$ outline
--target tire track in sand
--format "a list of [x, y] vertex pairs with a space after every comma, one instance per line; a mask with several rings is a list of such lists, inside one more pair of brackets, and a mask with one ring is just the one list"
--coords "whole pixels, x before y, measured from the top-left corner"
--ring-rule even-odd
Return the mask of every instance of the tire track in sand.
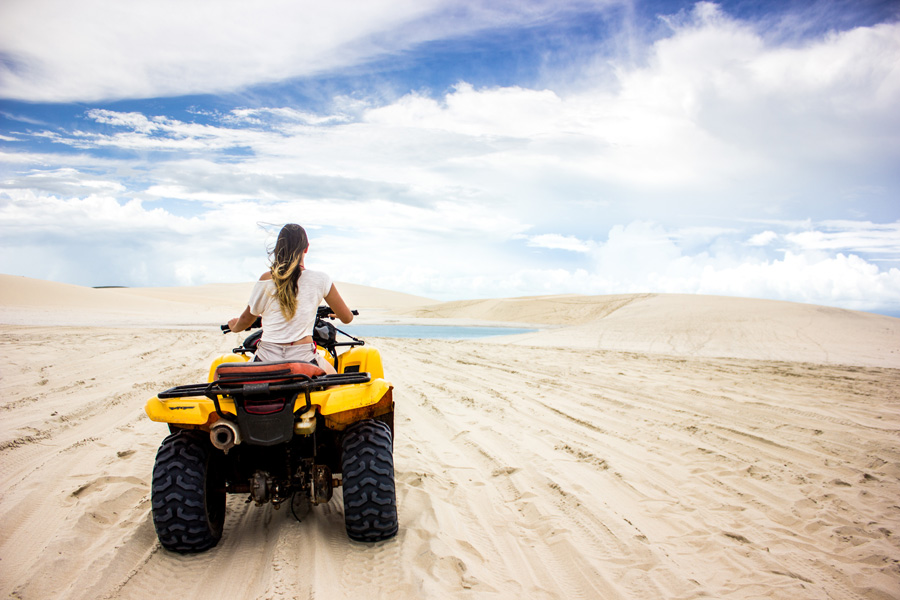
[[[204, 357], [231, 349], [233, 339], [182, 332], [104, 330], [98, 361], [41, 371], [41, 356], [52, 359], [49, 343], [74, 349], [86, 340], [83, 331], [34, 328], [25, 333], [35, 368], [20, 362], [0, 383], [16, 380], [25, 387], [3, 397], [16, 403], [2, 429], [5, 439], [50, 429], [52, 437], [8, 449], [0, 466], [2, 593], [27, 598], [145, 598], [149, 597], [334, 598], [382, 595], [399, 598], [750, 598], [890, 598], [899, 580], [900, 460], [895, 431], [900, 429], [900, 372], [757, 361], [698, 359], [473, 343], [374, 340], [396, 389], [395, 467], [401, 529], [396, 539], [371, 546], [350, 542], [344, 533], [340, 494], [299, 523], [286, 511], [243, 504], [244, 497], [231, 496], [225, 534], [219, 547], [200, 556], [180, 556], [159, 549], [146, 503], [154, 454], [166, 428], [141, 419], [143, 401], [158, 382], [184, 383], [205, 377]], [[165, 360], [151, 362], [127, 348], [165, 349]], [[106, 411], [80, 410], [106, 396], [123, 400]], [[128, 373], [90, 380], [113, 361]], [[49, 427], [52, 411], [73, 416], [68, 427]], [[43, 390], [60, 390], [60, 396], [28, 400]], [[29, 568], [35, 564], [52, 566], [38, 574]]]

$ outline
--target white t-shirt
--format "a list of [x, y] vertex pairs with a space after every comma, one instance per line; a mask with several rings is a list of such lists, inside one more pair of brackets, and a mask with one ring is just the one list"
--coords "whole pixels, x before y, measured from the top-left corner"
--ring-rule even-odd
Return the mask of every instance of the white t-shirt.
[[286, 321], [275, 293], [275, 283], [271, 280], [263, 280], [257, 281], [251, 293], [249, 304], [250, 312], [256, 316], [263, 316], [263, 330], [262, 341], [277, 343], [289, 343], [294, 342], [312, 334], [317, 308], [324, 298], [331, 291], [332, 279], [324, 272], [305, 269], [299, 278], [297, 298], [297, 310], [291, 321]]

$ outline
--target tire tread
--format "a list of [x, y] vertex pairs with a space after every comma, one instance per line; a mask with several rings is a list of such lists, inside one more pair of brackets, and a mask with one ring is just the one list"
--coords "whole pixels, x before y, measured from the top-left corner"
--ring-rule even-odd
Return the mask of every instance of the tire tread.
[[[151, 489], [151, 499], [153, 522], [160, 542], [164, 548], [182, 553], [201, 552], [215, 546], [221, 538], [224, 519], [225, 492], [208, 489], [212, 486], [209, 479], [213, 451], [206, 440], [189, 431], [182, 430], [165, 437], [158, 451], [154, 467]], [[214, 510], [207, 509], [211, 503]]]
[[388, 539], [396, 535], [398, 528], [392, 447], [393, 443], [389, 426], [378, 420], [366, 420], [353, 425], [345, 435], [342, 446], [343, 451], [342, 460], [345, 524], [348, 536], [355, 541], [374, 542]]

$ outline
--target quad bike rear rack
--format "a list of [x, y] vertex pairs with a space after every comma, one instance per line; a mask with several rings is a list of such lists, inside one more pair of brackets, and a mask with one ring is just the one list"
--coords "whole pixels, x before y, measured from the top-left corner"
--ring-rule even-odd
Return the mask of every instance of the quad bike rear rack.
[[304, 393], [307, 411], [311, 406], [310, 393], [334, 386], [368, 383], [372, 378], [368, 372], [357, 373], [327, 374], [311, 377], [304, 374], [291, 374], [286, 370], [283, 375], [276, 372], [269, 372], [256, 375], [245, 375], [235, 379], [217, 380], [210, 383], [190, 384], [172, 387], [158, 394], [158, 399], [167, 399], [204, 396], [212, 400], [219, 415], [224, 416], [219, 404], [219, 396], [253, 396], [286, 393], [292, 395]]

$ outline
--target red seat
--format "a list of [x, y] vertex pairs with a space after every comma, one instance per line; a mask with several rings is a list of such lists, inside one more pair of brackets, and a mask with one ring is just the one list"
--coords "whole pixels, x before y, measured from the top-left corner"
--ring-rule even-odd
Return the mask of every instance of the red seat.
[[305, 375], [309, 377], [323, 376], [326, 372], [318, 366], [304, 362], [282, 361], [269, 362], [223, 363], [216, 368], [215, 380], [225, 382], [239, 382], [244, 379], [249, 379], [256, 383], [267, 383], [279, 381], [298, 375]]
[[[265, 393], [247, 393], [246, 387], [256, 386], [284, 381], [299, 375], [304, 375], [310, 378], [326, 374], [320, 367], [305, 362], [277, 361], [271, 362], [224, 363], [216, 367], [215, 380], [222, 384], [231, 384], [236, 385], [231, 395], [237, 395], [239, 400], [239, 408], [251, 415], [271, 415], [282, 412], [288, 403], [296, 397], [296, 393], [268, 393], [268, 387], [264, 385]], [[294, 411], [292, 403], [289, 413]]]

